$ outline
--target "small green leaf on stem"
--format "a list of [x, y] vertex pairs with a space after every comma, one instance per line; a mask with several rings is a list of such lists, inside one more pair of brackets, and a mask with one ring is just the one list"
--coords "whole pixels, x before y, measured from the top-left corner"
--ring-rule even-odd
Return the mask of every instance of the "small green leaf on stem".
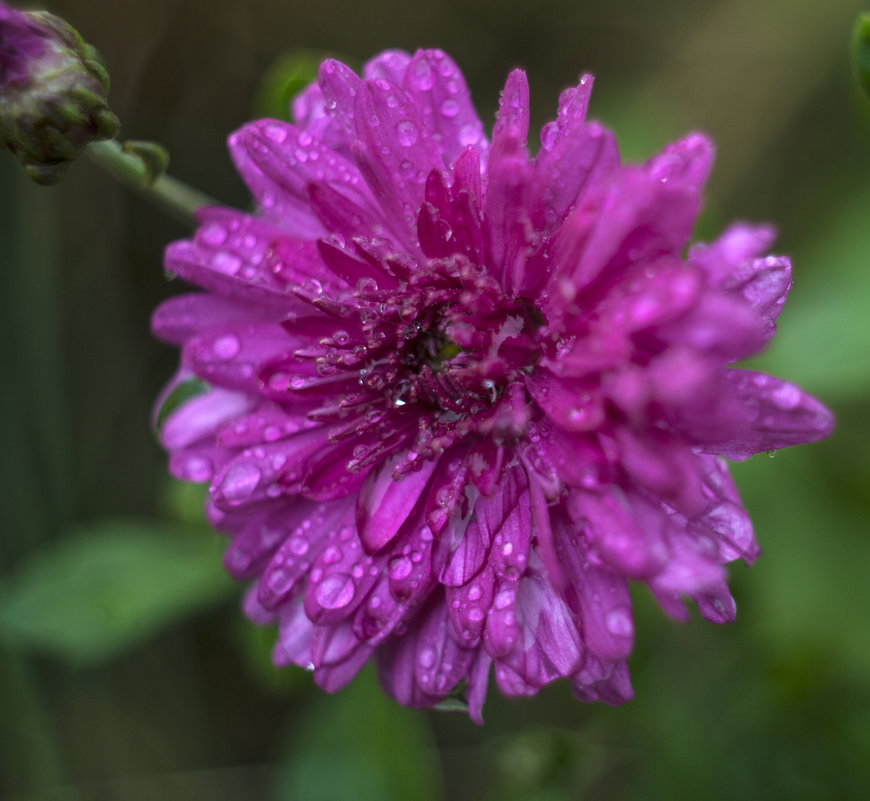
[[858, 16], [853, 28], [851, 43], [851, 55], [854, 72], [860, 87], [866, 96], [870, 97], [870, 12], [864, 12]]

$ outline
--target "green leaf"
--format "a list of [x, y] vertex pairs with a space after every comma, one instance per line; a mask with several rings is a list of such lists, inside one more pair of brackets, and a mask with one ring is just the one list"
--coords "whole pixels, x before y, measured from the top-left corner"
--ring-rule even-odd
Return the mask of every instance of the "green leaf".
[[156, 421], [156, 429], [159, 433], [168, 417], [190, 399], [208, 392], [210, 388], [209, 384], [194, 376], [177, 384], [163, 402], [157, 414]]
[[289, 745], [286, 767], [282, 771], [278, 797], [286, 800], [325, 801], [350, 797], [357, 801], [434, 801], [442, 797], [441, 777], [433, 755], [433, 745], [423, 712], [403, 708], [384, 693], [377, 682], [372, 669], [367, 667], [351, 685], [334, 696], [318, 694], [307, 714], [294, 718], [292, 725], [294, 734]]
[[858, 16], [853, 28], [851, 43], [851, 55], [853, 67], [858, 82], [865, 95], [870, 96], [870, 12], [865, 12]]
[[55, 541], [0, 584], [0, 640], [44, 650], [78, 665], [97, 663], [149, 638], [162, 628], [233, 594], [234, 585], [221, 567], [217, 538], [198, 531], [153, 521], [119, 520], [97, 521]]

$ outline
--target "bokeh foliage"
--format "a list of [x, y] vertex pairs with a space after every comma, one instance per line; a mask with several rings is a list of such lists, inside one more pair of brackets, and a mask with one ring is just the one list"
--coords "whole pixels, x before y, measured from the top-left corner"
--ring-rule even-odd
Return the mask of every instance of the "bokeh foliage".
[[3, 497], [0, 533], [0, 799], [312, 800], [325, 799], [539, 801], [678, 799], [862, 799], [870, 795], [870, 600], [870, 491], [870, 268], [870, 108], [849, 71], [849, 36], [862, 4], [856, 0], [661, 0], [657, 2], [459, 0], [291, 3], [274, 0], [118, 0], [110, 4], [55, 0], [49, 9], [66, 17], [102, 52], [112, 72], [112, 104], [128, 137], [161, 140], [172, 153], [171, 172], [227, 203], [244, 208], [249, 201], [224, 152], [225, 134], [255, 113], [279, 114], [314, 52], [340, 53], [357, 63], [384, 47], [439, 46], [451, 52], [465, 71], [484, 119], [491, 119], [502, 80], [516, 64], [529, 70], [535, 127], [552, 115], [559, 90], [587, 69], [598, 76], [592, 113], [616, 129], [626, 158], [640, 159], [689, 128], [707, 129], [718, 143], [718, 162], [698, 236], [711, 237], [730, 219], [775, 220], [781, 233], [777, 248], [795, 258], [795, 286], [773, 347], [755, 363], [801, 384], [834, 407], [839, 427], [828, 442], [751, 460], [734, 468], [765, 552], [754, 567], [731, 570], [739, 620], [729, 627], [667, 621], [643, 589], [635, 592], [638, 640], [631, 662], [637, 699], [621, 709], [576, 704], [565, 686], [549, 687], [533, 700], [510, 703], [491, 692], [481, 730], [459, 715], [403, 710], [383, 697], [370, 669], [337, 697], [321, 694], [301, 670], [274, 671], [267, 663], [272, 633], [255, 630], [238, 612], [239, 589], [223, 578], [219, 540], [200, 521], [201, 491], [171, 483], [148, 424], [152, 399], [174, 368], [175, 354], [148, 338], [148, 314], [159, 299], [179, 290], [161, 275], [161, 247], [187, 231], [86, 164], [74, 165], [66, 182], [52, 191], [28, 185], [11, 157], [0, 158], [0, 268], [5, 384], [2, 393]]

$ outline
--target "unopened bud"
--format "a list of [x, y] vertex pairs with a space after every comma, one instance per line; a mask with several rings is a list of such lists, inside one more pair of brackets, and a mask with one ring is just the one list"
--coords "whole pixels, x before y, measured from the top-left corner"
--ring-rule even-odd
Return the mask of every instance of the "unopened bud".
[[44, 184], [56, 183], [90, 142], [113, 137], [119, 129], [118, 119], [108, 108], [109, 77], [97, 51], [83, 40], [76, 30], [60, 18], [46, 12], [20, 12], [7, 6], [0, 1], [0, 147], [11, 149], [35, 181]]

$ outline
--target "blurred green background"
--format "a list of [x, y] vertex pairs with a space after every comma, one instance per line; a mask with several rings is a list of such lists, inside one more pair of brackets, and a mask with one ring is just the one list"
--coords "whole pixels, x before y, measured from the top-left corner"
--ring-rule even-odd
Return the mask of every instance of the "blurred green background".
[[638, 642], [631, 663], [637, 699], [621, 709], [579, 704], [558, 684], [527, 701], [507, 701], [491, 690], [482, 729], [460, 715], [403, 709], [384, 698], [369, 670], [336, 697], [320, 693], [301, 670], [274, 671], [267, 663], [272, 634], [245, 623], [237, 607], [241, 590], [222, 575], [221, 541], [201, 523], [199, 490], [170, 483], [148, 423], [152, 399], [175, 367], [176, 354], [148, 338], [148, 314], [159, 300], [181, 289], [162, 276], [161, 248], [188, 231], [84, 162], [74, 165], [63, 185], [49, 189], [29, 185], [10, 155], [0, 152], [0, 268], [4, 383], [0, 419], [0, 799], [231, 801], [238, 799], [402, 801], [627, 801], [637, 799], [862, 799], [870, 797], [870, 541], [870, 311], [870, 102], [861, 97], [848, 68], [850, 26], [865, 4], [851, 0], [538, 0], [526, 3], [477, 0], [360, 3], [349, 0], [114, 0], [57, 0], [49, 5], [102, 51], [112, 75], [112, 103], [128, 138], [160, 140], [172, 153], [171, 173], [229, 204], [245, 208], [250, 202], [225, 153], [224, 137], [242, 122], [263, 112], [262, 76], [285, 54], [301, 49], [338, 54], [358, 62], [387, 47], [439, 46], [452, 54], [465, 72], [483, 120], [491, 121], [501, 83], [514, 65], [529, 71], [535, 128], [554, 114], [558, 92], [588, 69], [598, 77], [591, 115], [616, 129], [626, 158], [641, 159], [691, 128], [706, 130], [718, 143], [718, 158], [698, 236], [711, 237], [733, 218], [777, 223], [777, 250], [795, 258], [795, 285], [774, 347], [757, 361], [767, 370], [802, 384], [835, 408], [839, 426], [829, 441], [734, 466], [764, 552], [752, 570], [734, 566], [731, 583], [740, 609], [735, 625], [677, 624], [662, 615], [645, 591], [636, 592]]

